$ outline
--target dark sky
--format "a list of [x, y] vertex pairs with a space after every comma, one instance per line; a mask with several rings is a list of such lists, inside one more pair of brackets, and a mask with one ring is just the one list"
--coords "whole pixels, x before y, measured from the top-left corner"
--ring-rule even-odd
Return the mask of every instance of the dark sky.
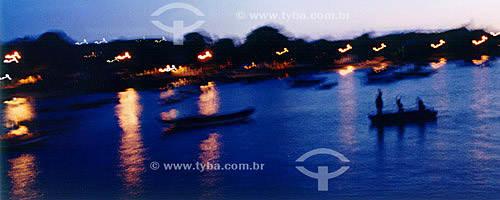
[[[97, 40], [105, 37], [108, 41], [122, 37], [127, 38], [153, 37], [164, 36], [171, 39], [172, 35], [153, 25], [152, 20], [156, 19], [171, 27], [174, 20], [183, 20], [185, 26], [193, 24], [197, 20], [205, 21], [197, 30], [202, 30], [216, 37], [236, 37], [243, 38], [249, 32], [259, 26], [269, 24], [279, 24], [288, 32], [297, 37], [306, 37], [311, 39], [324, 38], [352, 38], [364, 32], [373, 31], [380, 33], [405, 30], [434, 30], [454, 28], [467, 24], [475, 28], [486, 28], [490, 31], [500, 31], [500, 0], [422, 0], [416, 1], [392, 0], [316, 0], [312, 1], [268, 0], [231, 1], [225, 0], [183, 1], [199, 9], [205, 16], [197, 16], [188, 10], [180, 9], [169, 10], [157, 17], [151, 17], [152, 13], [163, 6], [178, 1], [150, 0], [146, 1], [116, 0], [77, 0], [73, 1], [65, 0], [1, 0], [1, 41], [6, 41], [19, 37], [30, 35], [36, 36], [49, 30], [57, 29], [65, 32], [74, 39], [80, 41], [85, 38], [90, 41]], [[325, 20], [325, 16], [332, 14], [336, 16]]]

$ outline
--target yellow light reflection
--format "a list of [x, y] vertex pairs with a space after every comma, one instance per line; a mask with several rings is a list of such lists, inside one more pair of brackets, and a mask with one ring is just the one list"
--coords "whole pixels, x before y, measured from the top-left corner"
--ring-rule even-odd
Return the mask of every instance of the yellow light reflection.
[[431, 62], [430, 65], [433, 69], [437, 69], [447, 64], [447, 60], [444, 58], [440, 58], [439, 62]]
[[379, 67], [372, 67], [372, 68], [375, 73], [379, 73], [387, 68], [388, 64], [387, 66], [387, 63], [382, 62]]
[[12, 100], [8, 100], [3, 102], [6, 106], [4, 113], [4, 117], [5, 125], [7, 128], [11, 128], [18, 125], [20, 123], [19, 122], [32, 120], [35, 116], [35, 113], [33, 105], [29, 102], [27, 98], [18, 98], [14, 97]]
[[142, 108], [139, 102], [140, 96], [134, 89], [130, 88], [125, 91], [118, 93], [119, 103], [115, 108], [115, 114], [118, 118], [119, 125], [123, 132], [121, 136], [119, 151], [120, 162], [119, 166], [121, 169], [120, 175], [124, 182], [125, 191], [130, 195], [139, 195], [142, 191], [142, 176], [145, 171], [144, 163], [145, 157], [144, 158], [145, 150], [142, 141], [142, 137], [140, 131], [140, 122], [139, 118]]
[[168, 98], [175, 95], [175, 91], [173, 89], [169, 88], [169, 89], [160, 93], [160, 98], [163, 99]]
[[200, 160], [201, 158], [201, 163], [208, 163], [213, 164], [217, 162], [220, 156], [220, 150], [221, 144], [219, 140], [220, 136], [218, 133], [211, 133], [208, 139], [202, 141], [201, 145], [200, 143], [200, 148], [202, 151], [199, 156]]
[[430, 46], [435, 49], [439, 48], [440, 47], [446, 43], [445, 40], [441, 39], [440, 39], [438, 44], [431, 44]]
[[199, 113], [203, 115], [212, 115], [218, 112], [220, 102], [217, 89], [216, 88], [214, 82], [210, 82], [206, 85], [199, 86], [202, 92], [202, 93], [199, 98], [198, 103], [197, 101], [199, 108]]
[[177, 118], [177, 116], [178, 110], [174, 109], [172, 109], [166, 112], [162, 112], [161, 115], [162, 119], [165, 120], [172, 120]]
[[497, 33], [493, 32], [490, 32], [491, 35], [495, 37], [500, 35], [500, 32], [495, 32]]
[[344, 69], [341, 69], [338, 71], [341, 76], [345, 76], [353, 72], [354, 72], [355, 68], [354, 66], [350, 65], [348, 66]]
[[[222, 143], [220, 141], [221, 135], [217, 133], [210, 133], [208, 139], [201, 141], [200, 148], [202, 152], [199, 154], [199, 158], [202, 164], [206, 165], [210, 164], [212, 165], [219, 164], [220, 155]], [[212, 170], [206, 167], [201, 179], [201, 185], [200, 183], [202, 193], [200, 199], [218, 199], [222, 198], [220, 195], [220, 187], [219, 187], [221, 179], [220, 171], [216, 170]]]
[[39, 190], [34, 187], [36, 182], [37, 177], [40, 172], [35, 162], [36, 160], [35, 156], [28, 154], [22, 154], [20, 157], [8, 160], [11, 166], [10, 170], [8, 171], [8, 175], [11, 180], [11, 186], [10, 199], [38, 199], [43, 197], [43, 194]]
[[489, 56], [487, 55], [482, 55], [480, 60], [476, 59], [474, 59], [472, 60], [473, 64], [477, 65], [481, 65], [488, 61], [489, 60]]

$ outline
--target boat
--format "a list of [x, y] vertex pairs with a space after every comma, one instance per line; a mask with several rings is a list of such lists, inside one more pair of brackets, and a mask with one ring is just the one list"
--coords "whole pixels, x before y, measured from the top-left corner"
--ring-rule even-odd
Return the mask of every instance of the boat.
[[174, 96], [163, 99], [160, 99], [158, 102], [159, 104], [164, 105], [172, 104], [180, 102], [190, 97], [187, 95], [174, 95]]
[[325, 83], [321, 84], [318, 86], [317, 87], [318, 90], [325, 90], [330, 89], [334, 86], [338, 85], [338, 83], [336, 82], [333, 82], [329, 83]]
[[293, 88], [302, 87], [309, 87], [317, 85], [323, 83], [325, 80], [325, 78], [298, 78], [294, 79], [291, 79], [287, 80], [291, 83], [291, 87]]
[[370, 115], [368, 116], [372, 123], [372, 125], [382, 126], [389, 125], [402, 125], [410, 123], [418, 123], [436, 121], [438, 112], [432, 109], [426, 109], [424, 110], [411, 110], [402, 112], [398, 112], [386, 113]]
[[47, 140], [48, 137], [45, 135], [37, 133], [36, 133], [32, 135], [12, 136], [14, 137], [2, 138], [1, 141], [1, 145], [2, 149], [11, 149], [29, 147], [29, 146], [38, 144]]
[[237, 112], [230, 113], [224, 114], [218, 114], [206, 116], [207, 115], [198, 115], [187, 117], [175, 119], [156, 119], [164, 124], [170, 125], [170, 130], [179, 129], [187, 129], [218, 125], [233, 123], [241, 122], [247, 120], [250, 115], [255, 111], [255, 108], [250, 107]]
[[396, 79], [400, 79], [416, 77], [425, 77], [431, 75], [436, 72], [436, 70], [430, 69], [425, 69], [421, 67], [414, 67], [414, 68], [407, 70], [396, 71], [394, 72], [393, 73]]

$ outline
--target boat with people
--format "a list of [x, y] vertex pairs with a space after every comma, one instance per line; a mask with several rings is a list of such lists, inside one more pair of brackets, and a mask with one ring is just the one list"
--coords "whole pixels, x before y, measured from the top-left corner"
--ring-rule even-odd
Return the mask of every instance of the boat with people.
[[219, 125], [226, 124], [241, 122], [246, 121], [250, 115], [255, 112], [255, 108], [250, 107], [245, 109], [235, 112], [221, 114], [207, 115], [198, 115], [180, 118], [172, 119], [157, 118], [158, 121], [166, 125], [170, 125], [170, 130], [199, 128], [202, 127]]
[[381, 113], [368, 116], [372, 123], [372, 125], [401, 125], [411, 123], [420, 123], [425, 122], [436, 121], [438, 112], [432, 109], [428, 109], [422, 110], [417, 109], [415, 110], [411, 110], [399, 112]]
[[433, 121], [437, 121], [437, 111], [431, 108], [426, 108], [423, 102], [420, 98], [417, 98], [417, 102], [418, 106], [416, 109], [405, 110], [401, 102], [401, 98], [399, 95], [396, 99], [396, 103], [398, 107], [398, 110], [394, 112], [383, 112], [383, 108], [382, 91], [378, 88], [378, 94], [375, 103], [376, 103], [377, 113], [372, 115], [368, 116], [371, 121], [372, 125], [380, 126], [393, 125], [402, 125], [410, 123], [420, 123]]

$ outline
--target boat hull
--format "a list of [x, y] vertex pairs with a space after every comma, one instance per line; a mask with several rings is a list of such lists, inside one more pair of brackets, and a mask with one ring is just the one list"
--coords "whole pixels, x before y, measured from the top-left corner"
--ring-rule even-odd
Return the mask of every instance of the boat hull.
[[207, 116], [200, 115], [189, 117], [172, 120], [167, 120], [157, 119], [162, 123], [170, 126], [170, 130], [189, 129], [205, 127], [210, 126], [214, 126], [228, 124], [242, 122], [246, 121], [248, 118], [255, 110], [254, 108], [248, 108], [241, 111], [233, 113], [226, 114], [222, 114]]
[[402, 125], [412, 123], [418, 123], [436, 121], [437, 119], [437, 111], [427, 109], [429, 110], [418, 111], [420, 110], [406, 111], [404, 112], [388, 113], [373, 115], [369, 115], [369, 119], [371, 120], [373, 126], [374, 125], [379, 125], [377, 126], [384, 125]]

